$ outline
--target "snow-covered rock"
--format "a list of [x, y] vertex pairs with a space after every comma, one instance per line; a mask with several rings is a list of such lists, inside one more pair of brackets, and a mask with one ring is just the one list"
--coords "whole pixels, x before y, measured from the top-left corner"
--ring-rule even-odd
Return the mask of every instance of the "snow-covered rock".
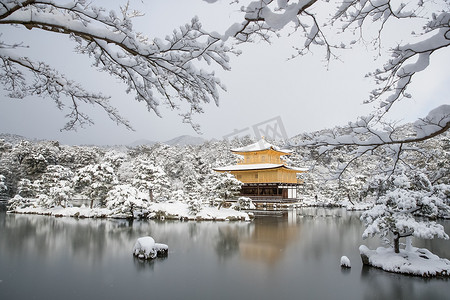
[[393, 248], [389, 247], [389, 248], [380, 247], [375, 250], [371, 250], [364, 245], [360, 245], [359, 249], [363, 264], [369, 265], [375, 267], [380, 268], [386, 271], [391, 272], [413, 275], [425, 277], [444, 276], [450, 276], [450, 261], [447, 259], [441, 258], [426, 249], [420, 248], [410, 247], [409, 251], [400, 249], [400, 253], [395, 253]]
[[351, 268], [351, 264], [349, 258], [346, 256], [342, 256], [340, 260], [340, 263], [341, 267], [350, 268]]
[[133, 255], [139, 258], [144, 259], [153, 259], [157, 257], [164, 257], [168, 255], [168, 246], [165, 244], [155, 243], [154, 239], [149, 236], [138, 238], [133, 248]]

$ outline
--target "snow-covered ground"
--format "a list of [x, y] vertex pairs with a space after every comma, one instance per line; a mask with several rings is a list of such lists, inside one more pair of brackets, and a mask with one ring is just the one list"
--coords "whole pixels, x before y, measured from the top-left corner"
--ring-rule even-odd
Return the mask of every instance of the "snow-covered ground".
[[305, 198], [298, 202], [296, 206], [303, 207], [344, 207], [348, 210], [354, 211], [365, 210], [372, 208], [374, 204], [373, 201], [357, 202], [352, 203], [346, 199], [347, 200], [337, 201], [329, 199], [317, 200], [314, 198], [305, 197]]
[[361, 245], [359, 249], [364, 264], [383, 269], [383, 270], [391, 272], [413, 275], [425, 277], [444, 276], [450, 276], [450, 261], [447, 259], [441, 258], [435, 255], [428, 250], [423, 248], [418, 248], [412, 247], [408, 250], [400, 249], [400, 253], [395, 253], [393, 247], [386, 248], [380, 247], [375, 250], [371, 250], [364, 245]]
[[[220, 210], [215, 207], [202, 207], [198, 213], [194, 214], [190, 212], [188, 204], [176, 201], [172, 202], [167, 202], [153, 203], [145, 210], [134, 213], [134, 217], [138, 217], [143, 214], [148, 216], [148, 218], [169, 219], [199, 220], [232, 221], [236, 220], [249, 221], [250, 217], [248, 213], [230, 208], [221, 208]], [[51, 208], [35, 207], [31, 206], [23, 208], [17, 208], [11, 212], [17, 213], [47, 215], [58, 217], [98, 218], [128, 218], [132, 214], [119, 213], [115, 210], [111, 210], [106, 208], [89, 208], [83, 205], [80, 207], [72, 207], [64, 208], [60, 206]]]

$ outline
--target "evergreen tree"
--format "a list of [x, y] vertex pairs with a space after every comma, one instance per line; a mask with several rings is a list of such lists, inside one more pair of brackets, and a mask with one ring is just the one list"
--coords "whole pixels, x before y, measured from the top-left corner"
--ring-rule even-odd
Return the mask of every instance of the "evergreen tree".
[[400, 238], [412, 236], [425, 239], [431, 239], [435, 237], [446, 239], [449, 238], [442, 225], [430, 220], [440, 216], [444, 213], [450, 212], [450, 207], [447, 201], [442, 198], [444, 193], [450, 194], [450, 186], [442, 187], [434, 187], [424, 173], [418, 172], [408, 176], [403, 172], [390, 176], [381, 182], [377, 180], [375, 187], [383, 186], [377, 189], [378, 197], [376, 204], [373, 208], [363, 213], [361, 217], [366, 226], [363, 236], [365, 238], [376, 235], [380, 235], [386, 243], [389, 243], [389, 237], [392, 237], [395, 252], [399, 254], [399, 242]]
[[93, 205], [94, 200], [98, 200], [102, 208], [105, 204], [105, 200], [108, 193], [112, 187], [118, 184], [118, 180], [113, 168], [110, 164], [101, 163], [99, 164], [89, 165], [84, 167], [77, 170], [75, 175], [73, 179], [75, 190], [83, 195], [87, 196], [91, 201], [91, 208]]

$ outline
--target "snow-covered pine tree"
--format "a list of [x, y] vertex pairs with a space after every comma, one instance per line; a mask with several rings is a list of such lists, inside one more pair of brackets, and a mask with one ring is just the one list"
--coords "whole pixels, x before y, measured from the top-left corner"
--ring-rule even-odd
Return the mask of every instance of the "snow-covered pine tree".
[[234, 177], [234, 175], [227, 173], [219, 173], [215, 177], [216, 181], [213, 185], [213, 192], [215, 193], [216, 197], [222, 200], [218, 208], [220, 209], [224, 202], [228, 200], [237, 200], [243, 183]]
[[170, 181], [168, 177], [162, 168], [154, 165], [154, 164], [147, 155], [140, 155], [134, 159], [131, 166], [132, 174], [130, 177], [131, 184], [135, 187], [141, 192], [146, 193], [150, 201], [162, 201], [167, 200], [170, 193]]
[[447, 198], [450, 193], [450, 186], [433, 186], [426, 176], [426, 175], [420, 172], [410, 172], [409, 177], [404, 171], [383, 179], [377, 178], [373, 179], [375, 189], [371, 192], [377, 194], [376, 206], [362, 214], [361, 219], [364, 223], [366, 228], [363, 234], [363, 238], [367, 238], [378, 234], [386, 243], [390, 244], [390, 238], [392, 238], [391, 244], [394, 248], [396, 253], [399, 253], [399, 244], [400, 238], [412, 236], [424, 239], [440, 238], [447, 239], [449, 238], [445, 232], [443, 226], [431, 220], [444, 214], [450, 212], [450, 207], [447, 200], [443, 200], [443, 193], [447, 193]]
[[113, 168], [110, 164], [100, 163], [101, 164], [88, 165], [77, 170], [75, 175], [73, 179], [75, 191], [80, 193], [88, 197], [91, 201], [91, 208], [95, 200], [99, 201], [100, 206], [105, 206], [105, 200], [109, 191], [110, 191], [112, 187], [118, 184], [118, 180]]
[[133, 218], [138, 215], [142, 214], [144, 210], [148, 208], [149, 203], [147, 199], [147, 194], [140, 191], [136, 188], [128, 184], [121, 184], [115, 186], [108, 192], [105, 200], [106, 208], [112, 210], [114, 214], [126, 215], [129, 218]]
[[47, 208], [56, 206], [60, 206], [67, 207], [68, 201], [72, 198], [73, 192], [73, 184], [72, 180], [73, 176], [73, 172], [69, 168], [59, 165], [48, 165], [45, 172], [40, 178], [41, 179], [35, 181], [33, 185], [37, 187], [37, 193], [40, 199], [43, 199], [40, 205]]
[[34, 184], [35, 183], [30, 180], [25, 178], [23, 178], [17, 182], [17, 195], [20, 195], [21, 197], [28, 198], [33, 198], [35, 197], [39, 194], [39, 190], [38, 192], [39, 187]]

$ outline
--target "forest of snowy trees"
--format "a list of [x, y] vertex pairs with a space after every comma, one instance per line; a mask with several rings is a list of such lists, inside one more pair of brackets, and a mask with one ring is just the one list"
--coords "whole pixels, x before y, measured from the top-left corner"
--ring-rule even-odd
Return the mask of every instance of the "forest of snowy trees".
[[[14, 142], [0, 141], [0, 191], [2, 198], [13, 198], [10, 209], [35, 205], [46, 208], [71, 206], [73, 199], [83, 199], [93, 206], [119, 210], [125, 212], [143, 208], [147, 202], [179, 201], [188, 204], [191, 211], [198, 212], [202, 206], [218, 206], [223, 199], [237, 198], [241, 183], [231, 175], [214, 172], [212, 168], [235, 163], [237, 158], [229, 149], [254, 142], [248, 137], [228, 143], [224, 141], [206, 142], [201, 145], [171, 146], [162, 143], [149, 146], [104, 148], [92, 146], [66, 146], [53, 141], [30, 142], [25, 140]], [[413, 212], [427, 215], [434, 218], [448, 215], [447, 211], [450, 192], [449, 171], [449, 135], [444, 134], [411, 147], [394, 169], [388, 154], [381, 152], [354, 161], [341, 173], [336, 176], [341, 164], [350, 160], [351, 146], [343, 147], [339, 151], [322, 153], [305, 147], [294, 147], [292, 155], [284, 158], [289, 165], [300, 167], [309, 167], [310, 171], [300, 175], [305, 182], [299, 189], [299, 200], [316, 205], [341, 205], [345, 203], [373, 202], [391, 197], [394, 192], [409, 196], [421, 209]], [[305, 135], [298, 135], [292, 141], [304, 139], [308, 136], [332, 131], [328, 130]], [[409, 124], [402, 128], [404, 136], [408, 136]]]
[[125, 211], [138, 208], [148, 201], [159, 202], [172, 200], [186, 202], [192, 211], [196, 211], [204, 204], [213, 204], [218, 199], [231, 198], [239, 191], [241, 183], [228, 174], [221, 174], [213, 171], [212, 166], [234, 162], [235, 158], [230, 154], [227, 143], [206, 143], [200, 146], [171, 146], [160, 144], [130, 148], [123, 147], [103, 148], [91, 146], [65, 146], [53, 141], [31, 142], [24, 140], [14, 144], [0, 140], [1, 192], [3, 198], [15, 197], [11, 208], [33, 205], [49, 208], [56, 206], [70, 206], [73, 199], [85, 199], [91, 201], [91, 205], [112, 209], [119, 208]]

